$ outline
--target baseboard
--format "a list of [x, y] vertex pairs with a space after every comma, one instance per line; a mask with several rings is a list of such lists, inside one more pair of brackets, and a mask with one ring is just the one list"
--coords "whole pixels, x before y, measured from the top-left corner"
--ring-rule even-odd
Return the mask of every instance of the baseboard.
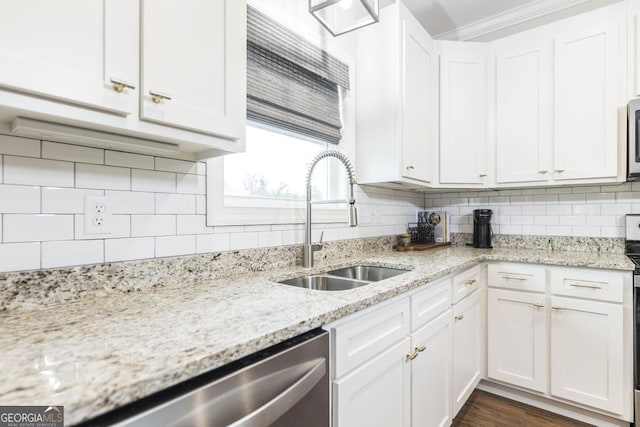
[[542, 396], [538, 396], [506, 386], [485, 380], [482, 380], [476, 388], [480, 390], [500, 396], [522, 403], [567, 417], [600, 427], [629, 427], [630, 423], [625, 421], [589, 411], [556, 401], [554, 401]]

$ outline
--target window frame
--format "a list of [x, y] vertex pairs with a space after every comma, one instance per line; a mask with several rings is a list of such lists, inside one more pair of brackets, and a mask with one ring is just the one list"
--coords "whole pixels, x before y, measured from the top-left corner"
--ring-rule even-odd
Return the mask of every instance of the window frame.
[[[207, 159], [206, 217], [208, 226], [259, 225], [302, 224], [306, 221], [304, 202], [293, 202], [283, 200], [281, 205], [274, 207], [233, 207], [225, 206], [224, 185], [224, 157]], [[315, 32], [311, 31], [298, 20], [290, 16], [282, 19], [282, 11], [259, 9], [270, 16], [278, 16], [281, 21], [291, 29], [318, 46], [322, 46], [326, 50], [349, 66], [349, 77], [351, 82], [355, 82], [355, 59], [339, 46], [335, 40], [328, 37], [320, 28]], [[349, 91], [342, 91], [343, 137], [338, 145], [329, 145], [330, 149], [335, 149], [344, 153], [355, 165], [355, 139], [356, 133], [355, 108], [355, 83]], [[317, 205], [313, 207], [313, 222], [326, 224], [347, 222], [346, 204]], [[302, 203], [301, 207], [291, 207], [291, 203]], [[299, 180], [304, 180], [305, 176], [301, 176]], [[335, 173], [344, 173], [339, 170]], [[356, 43], [351, 43], [354, 48]]]

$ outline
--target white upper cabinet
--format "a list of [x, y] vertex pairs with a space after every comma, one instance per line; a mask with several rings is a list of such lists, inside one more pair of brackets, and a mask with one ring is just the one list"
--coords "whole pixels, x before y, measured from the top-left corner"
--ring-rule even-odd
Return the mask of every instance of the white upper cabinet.
[[494, 44], [496, 54], [496, 183], [509, 183], [547, 181], [550, 165], [551, 139], [550, 66], [550, 43], [546, 41], [519, 35]]
[[620, 62], [618, 29], [623, 15], [614, 7], [574, 18], [554, 40], [555, 65], [554, 180], [596, 178], [615, 178], [617, 174], [618, 156], [618, 113], [619, 85], [625, 81], [624, 74], [619, 77], [618, 68], [625, 68]]
[[234, 71], [232, 65], [243, 52], [235, 49], [245, 36], [234, 27], [241, 1], [231, 0], [191, 0], [185, 1], [159, 0], [142, 0], [142, 63], [141, 118], [173, 126], [237, 139], [242, 137], [244, 130], [245, 103], [243, 98], [237, 96], [244, 86], [243, 75]]
[[[44, 0], [3, 1], [0, 17], [0, 87], [123, 115], [131, 113], [131, 98], [135, 97], [134, 92], [129, 88], [117, 93], [113, 87], [112, 80], [125, 82], [132, 86], [137, 86], [137, 24], [134, 20], [138, 13], [136, 3], [125, 0], [66, 0], [53, 2]], [[110, 19], [123, 15], [123, 20]]]
[[[119, 143], [126, 139], [127, 150], [189, 158], [204, 158], [243, 150], [246, 101], [246, 0], [64, 0], [58, 1], [26, 0], [4, 2], [0, 22], [0, 132], [16, 131], [10, 124], [17, 117], [105, 132], [110, 135], [84, 143], [105, 148], [123, 148]], [[72, 129], [65, 129], [69, 136], [60, 135], [55, 139], [62, 142], [77, 142]], [[47, 130], [36, 130], [32, 137], [43, 137]]]
[[492, 42], [490, 48], [496, 58], [496, 82], [495, 181], [497, 186], [530, 185], [558, 185], [623, 181], [625, 177], [625, 116], [619, 112], [625, 109], [626, 69], [626, 30], [625, 7], [623, 3], [618, 3]]
[[358, 183], [391, 183], [420, 186], [432, 184], [434, 180], [435, 154], [435, 136], [434, 121], [437, 87], [433, 41], [427, 32], [399, 1], [380, 10], [380, 22], [357, 31], [356, 89], [357, 103], [357, 155]]
[[439, 183], [470, 186], [482, 186], [486, 184], [487, 168], [486, 148], [487, 144], [486, 135], [487, 111], [486, 96], [486, 44], [465, 42], [440, 42], [440, 104]]

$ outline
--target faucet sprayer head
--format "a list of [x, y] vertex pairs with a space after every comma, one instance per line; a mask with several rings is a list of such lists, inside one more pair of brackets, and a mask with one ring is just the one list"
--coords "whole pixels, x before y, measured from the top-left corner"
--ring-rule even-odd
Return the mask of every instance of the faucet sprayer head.
[[349, 211], [349, 220], [348, 222], [350, 227], [356, 227], [358, 224], [357, 212], [357, 208], [355, 206], [355, 201], [350, 202]]

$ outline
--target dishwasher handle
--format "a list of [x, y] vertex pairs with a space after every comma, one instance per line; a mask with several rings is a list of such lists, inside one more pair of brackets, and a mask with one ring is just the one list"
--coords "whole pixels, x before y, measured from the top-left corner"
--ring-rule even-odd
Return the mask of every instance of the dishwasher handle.
[[259, 427], [271, 424], [297, 404], [303, 397], [307, 395], [326, 374], [326, 358], [321, 358], [307, 373], [285, 390], [274, 398], [253, 412], [229, 425], [229, 427]]

